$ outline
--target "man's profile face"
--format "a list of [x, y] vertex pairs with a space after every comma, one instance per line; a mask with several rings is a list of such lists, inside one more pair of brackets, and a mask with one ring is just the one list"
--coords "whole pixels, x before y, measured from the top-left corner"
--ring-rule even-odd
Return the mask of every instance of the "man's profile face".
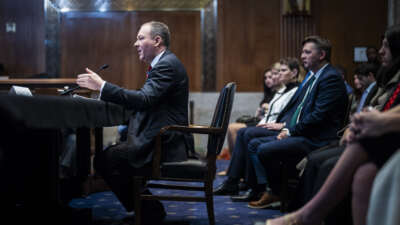
[[156, 50], [155, 46], [156, 42], [154, 38], [152, 38], [151, 33], [151, 25], [149, 24], [144, 24], [140, 29], [137, 35], [137, 39], [134, 45], [138, 51], [139, 59], [144, 62], [149, 63], [153, 60], [156, 55]]
[[369, 62], [374, 62], [378, 60], [378, 53], [376, 49], [374, 48], [368, 48], [366, 53], [368, 61]]
[[361, 90], [365, 90], [370, 84], [371, 83], [368, 77], [366, 76], [361, 75], [357, 75], [358, 80], [361, 87]]
[[303, 65], [306, 70], [312, 70], [317, 69], [321, 61], [320, 58], [322, 56], [320, 51], [317, 49], [315, 44], [311, 42], [308, 42], [304, 44], [302, 51], [301, 58]]

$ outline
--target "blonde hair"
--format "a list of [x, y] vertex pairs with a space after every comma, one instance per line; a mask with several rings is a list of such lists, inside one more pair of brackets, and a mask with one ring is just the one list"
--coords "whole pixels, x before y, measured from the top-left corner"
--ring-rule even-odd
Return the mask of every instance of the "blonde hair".
[[271, 68], [271, 71], [273, 69], [280, 70], [280, 62], [275, 62], [275, 64], [274, 62], [270, 68]]

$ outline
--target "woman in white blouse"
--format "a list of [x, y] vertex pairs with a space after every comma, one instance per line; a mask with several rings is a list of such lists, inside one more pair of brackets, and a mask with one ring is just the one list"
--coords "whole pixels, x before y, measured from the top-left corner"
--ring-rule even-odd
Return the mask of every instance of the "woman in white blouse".
[[[280, 65], [278, 61], [269, 68], [265, 70], [263, 75], [264, 77], [264, 97], [255, 113], [254, 118], [257, 118], [257, 120], [253, 122], [249, 123], [238, 122], [238, 121], [229, 124], [227, 132], [227, 139], [229, 155], [232, 153], [236, 138], [237, 131], [242, 128], [257, 125], [260, 120], [264, 118], [266, 111], [267, 113], [269, 103], [272, 99], [277, 89], [271, 77], [275, 74], [279, 74], [280, 70]], [[221, 174], [220, 172], [219, 175], [225, 175], [224, 170]]]
[[[285, 107], [298, 89], [298, 80], [300, 69], [300, 65], [297, 59], [293, 58], [285, 58], [280, 60], [280, 70], [279, 74], [273, 77], [274, 82], [280, 83], [280, 86], [269, 104], [269, 109], [265, 116], [256, 127], [245, 132], [248, 140], [257, 137], [261, 137], [270, 134], [272, 130], [280, 130], [285, 125], [282, 123], [276, 123], [277, 118], [280, 113]], [[250, 161], [249, 164], [254, 168], [256, 179], [247, 184], [252, 188], [253, 196], [260, 196], [261, 198], [249, 202], [248, 207], [253, 208], [265, 208], [270, 206], [270, 202], [265, 201], [261, 193], [265, 192], [268, 186], [263, 166], [256, 155], [256, 149], [248, 148], [248, 152]]]
[[277, 84], [276, 92], [273, 98], [269, 103], [269, 108], [263, 119], [259, 122], [257, 126], [272, 129], [270, 128], [280, 129], [283, 127], [283, 123], [275, 123], [277, 118], [279, 114], [283, 109], [289, 101], [296, 91], [298, 87], [298, 79], [300, 68], [298, 60], [294, 58], [285, 58], [280, 60], [280, 71], [278, 74], [274, 74], [272, 77], [274, 83]]

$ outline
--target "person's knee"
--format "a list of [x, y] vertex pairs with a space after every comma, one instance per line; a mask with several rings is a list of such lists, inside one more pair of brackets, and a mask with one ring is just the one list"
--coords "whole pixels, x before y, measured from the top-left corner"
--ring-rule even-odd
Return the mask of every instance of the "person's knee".
[[236, 127], [232, 124], [229, 124], [228, 127], [228, 131], [227, 129], [228, 134], [233, 134], [231, 133], [237, 132], [237, 131]]
[[247, 125], [240, 123], [232, 123], [228, 125], [228, 131], [235, 132], [237, 132], [239, 129], [247, 127], [245, 126]]
[[256, 141], [258, 141], [257, 154], [260, 160], [264, 159], [263, 160], [263, 161], [268, 160], [272, 160], [277, 159], [278, 153], [280, 150], [280, 148], [276, 145], [275, 145], [274, 141], [267, 140], [263, 139], [260, 139]]
[[363, 193], [371, 189], [373, 182], [378, 170], [375, 164], [371, 163], [366, 163], [362, 165], [356, 170], [356, 171], [353, 177], [352, 189], [353, 195], [357, 196], [358, 195], [364, 195], [361, 193]]
[[245, 127], [238, 129], [237, 134], [237, 136], [242, 136], [245, 132], [247, 128], [248, 127]]
[[253, 154], [257, 153], [257, 147], [261, 144], [255, 139], [251, 140], [248, 144], [248, 151], [251, 153], [255, 153]]

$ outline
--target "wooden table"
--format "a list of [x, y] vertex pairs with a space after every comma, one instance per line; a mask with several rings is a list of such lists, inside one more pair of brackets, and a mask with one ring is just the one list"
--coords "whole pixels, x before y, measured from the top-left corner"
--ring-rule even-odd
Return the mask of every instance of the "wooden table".
[[1, 90], [6, 89], [8, 89], [13, 85], [23, 86], [31, 88], [63, 88], [66, 86], [73, 87], [71, 86], [76, 86], [76, 79], [74, 78], [49, 78], [47, 79], [14, 79], [0, 80], [0, 88]]
[[[132, 112], [118, 105], [101, 101], [89, 99], [54, 96], [40, 96], [32, 97], [8, 95], [0, 95], [0, 142], [1, 164], [0, 176], [7, 185], [1, 185], [0, 190], [6, 188], [6, 191], [0, 191], [2, 201], [0, 203], [6, 206], [8, 202], [13, 202], [15, 196], [9, 193], [21, 193], [21, 199], [28, 198], [27, 203], [33, 202], [36, 208], [50, 216], [49, 212], [57, 213], [62, 207], [60, 203], [59, 169], [59, 152], [61, 152], [60, 135], [60, 130], [67, 128], [77, 129], [77, 148], [78, 162], [82, 161], [78, 176], [84, 177], [88, 175], [90, 163], [88, 159], [90, 150], [89, 129], [122, 124], [128, 119]], [[15, 186], [18, 190], [14, 191], [13, 183], [20, 184]]]
[[[48, 79], [14, 79], [0, 80], [0, 93], [7, 93], [13, 85], [19, 86], [28, 87], [34, 95], [40, 94], [38, 95], [59, 95], [63, 90], [77, 86], [75, 78], [50, 78]], [[96, 92], [86, 89], [78, 89], [73, 92], [86, 97], [91, 97]]]

